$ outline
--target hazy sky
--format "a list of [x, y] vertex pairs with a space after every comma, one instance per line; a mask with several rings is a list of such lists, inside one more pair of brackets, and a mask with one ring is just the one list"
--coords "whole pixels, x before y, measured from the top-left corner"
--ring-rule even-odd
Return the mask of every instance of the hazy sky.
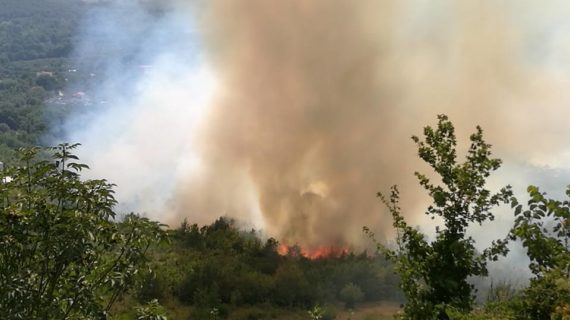
[[[559, 196], [570, 179], [570, 128], [567, 124], [570, 76], [570, 4], [566, 1], [511, 0], [497, 1], [408, 0], [310, 1], [221, 0], [196, 3], [172, 1], [162, 15], [152, 15], [135, 1], [126, 1], [91, 12], [85, 20], [75, 52], [88, 68], [95, 63], [104, 80], [93, 94], [104, 103], [69, 119], [67, 140], [82, 142], [81, 156], [93, 169], [90, 174], [116, 183], [123, 210], [135, 210], [174, 225], [183, 218], [206, 224], [221, 215], [235, 216], [287, 242], [316, 246], [333, 243], [358, 245], [363, 238], [360, 230], [364, 224], [389, 235], [391, 223], [374, 193], [387, 190], [393, 184], [401, 184], [403, 206], [410, 221], [428, 230], [430, 223], [423, 214], [426, 198], [412, 176], [415, 170], [430, 172], [417, 160], [411, 134], [420, 134], [423, 126], [435, 124], [436, 114], [447, 113], [456, 125], [460, 140], [464, 142], [478, 123], [484, 128], [487, 141], [494, 145], [495, 154], [504, 159], [504, 166], [491, 181], [493, 188], [512, 183], [521, 199], [528, 184], [537, 184]], [[491, 233], [501, 236], [509, 227], [513, 216], [504, 209], [487, 233], [475, 232], [476, 237], [488, 240]]]

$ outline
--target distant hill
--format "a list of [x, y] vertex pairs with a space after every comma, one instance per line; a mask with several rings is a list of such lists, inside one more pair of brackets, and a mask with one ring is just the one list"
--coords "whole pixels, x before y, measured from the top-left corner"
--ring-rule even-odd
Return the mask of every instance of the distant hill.
[[[16, 148], [48, 144], [62, 137], [63, 124], [70, 113], [75, 112], [89, 103], [89, 99], [80, 99], [92, 83], [96, 83], [97, 79], [92, 72], [94, 67], [89, 68], [72, 56], [81, 35], [82, 24], [86, 22], [96, 26], [96, 22], [89, 22], [93, 9], [115, 4], [122, 0], [0, 0], [0, 162], [10, 164]], [[140, 0], [140, 4], [154, 15], [160, 15], [165, 3], [172, 0]], [[96, 53], [89, 62], [108, 58], [108, 52], [103, 48], [96, 48]]]
[[0, 64], [12, 61], [30, 60], [44, 58], [56, 58], [68, 56], [72, 49], [72, 39], [78, 27], [81, 18], [90, 4], [84, 1], [72, 0], [0, 0], [0, 47]]

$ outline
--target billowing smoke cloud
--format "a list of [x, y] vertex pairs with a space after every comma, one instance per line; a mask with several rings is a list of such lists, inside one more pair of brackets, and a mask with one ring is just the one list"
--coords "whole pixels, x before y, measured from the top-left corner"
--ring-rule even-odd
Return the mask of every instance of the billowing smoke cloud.
[[[244, 175], [251, 180], [266, 230], [288, 243], [317, 244], [346, 244], [362, 237], [361, 230], [363, 224], [377, 224], [380, 215], [374, 195], [383, 181], [396, 181], [407, 161], [396, 152], [399, 141], [393, 137], [404, 134], [393, 120], [397, 117], [397, 98], [391, 90], [390, 52], [386, 45], [390, 43], [398, 12], [394, 5], [377, 6], [371, 1], [363, 1], [357, 6], [344, 1], [289, 1], [277, 3], [260, 1], [215, 2], [204, 19], [207, 45], [219, 77], [223, 82], [223, 90], [217, 98], [205, 129], [202, 148], [207, 164], [215, 164], [212, 179], [216, 184], [209, 192], [235, 193], [235, 190], [223, 188], [235, 182], [225, 181], [220, 189], [219, 180]], [[190, 182], [177, 191], [180, 199], [186, 194], [197, 194], [197, 186]], [[188, 201], [178, 202], [183, 211], [192, 211], [199, 199], [188, 197]], [[229, 172], [218, 172], [220, 166]]]
[[200, 36], [190, 14], [163, 4], [158, 8], [150, 2], [123, 1], [98, 4], [87, 14], [76, 52], [78, 72], [90, 74], [94, 80], [75, 84], [67, 91], [85, 90], [86, 96], [81, 103], [85, 105], [72, 114], [67, 124], [68, 141], [79, 141], [85, 146], [80, 150], [82, 159], [89, 163], [94, 169], [90, 174], [96, 177], [105, 177], [118, 185], [122, 209], [139, 211], [164, 221], [175, 221], [168, 215], [166, 204], [175, 190], [178, 177], [184, 176], [196, 168], [198, 161], [194, 148], [193, 136], [214, 91], [215, 80], [204, 62], [204, 58], [200, 50]]
[[[391, 224], [374, 195], [395, 183], [402, 185], [404, 209], [414, 223], [424, 224], [420, 208], [424, 200], [412, 174], [413, 170], [429, 171], [419, 163], [409, 136], [435, 120], [436, 113], [447, 113], [456, 125], [463, 142], [478, 123], [486, 129], [487, 139], [507, 164], [506, 172], [492, 182], [497, 186], [508, 183], [510, 176], [531, 184], [518, 169], [536, 166], [552, 166], [566, 171], [570, 144], [562, 139], [570, 132], [566, 125], [565, 90], [569, 78], [560, 66], [568, 66], [556, 52], [570, 48], [559, 34], [569, 25], [561, 18], [570, 15], [570, 8], [562, 1], [545, 9], [539, 1], [484, 1], [363, 0], [351, 2], [339, 0], [291, 1], [238, 0], [214, 1], [191, 5], [174, 2], [154, 16], [137, 4], [115, 5], [93, 15], [99, 18], [85, 30], [82, 49], [92, 45], [93, 40], [104, 38], [118, 49], [104, 61], [106, 73], [97, 91], [109, 107], [95, 108], [91, 114], [73, 118], [69, 139], [83, 142], [83, 158], [93, 165], [95, 175], [107, 177], [118, 184], [119, 197], [127, 206], [172, 224], [186, 216], [190, 221], [207, 222], [223, 214], [247, 220], [286, 242], [310, 246], [359, 244], [362, 225], [374, 226], [382, 233], [390, 229]], [[133, 28], [123, 28], [125, 9]], [[90, 50], [79, 50], [79, 58], [84, 60]], [[530, 160], [521, 166], [511, 159]], [[150, 65], [141, 73], [139, 65]]]

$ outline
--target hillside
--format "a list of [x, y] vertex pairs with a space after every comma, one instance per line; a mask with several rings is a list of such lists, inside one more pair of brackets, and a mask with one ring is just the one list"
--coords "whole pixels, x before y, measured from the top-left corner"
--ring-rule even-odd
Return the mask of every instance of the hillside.
[[72, 50], [73, 40], [82, 17], [88, 6], [84, 1], [60, 0], [3, 0], [0, 15], [0, 63], [48, 58], [61, 58], [69, 56]]
[[72, 106], [66, 103], [57, 105], [46, 103], [62, 94], [67, 82], [81, 75], [70, 73], [73, 63], [68, 57], [71, 53], [74, 39], [78, 32], [79, 24], [82, 17], [90, 5], [81, 1], [61, 0], [3, 0], [1, 4], [0, 17], [0, 159], [5, 162], [9, 161], [14, 149], [26, 146], [42, 144], [49, 132], [49, 128], [61, 121]]
[[[567, 179], [569, 148], [558, 140], [568, 127], [563, 121], [551, 125], [557, 139], [536, 129], [563, 113], [543, 111], [519, 123], [525, 112], [503, 121], [512, 110], [501, 106], [515, 102], [492, 97], [471, 103], [499, 87], [502, 95], [516, 95], [495, 79], [509, 59], [512, 52], [479, 52], [472, 47], [495, 45], [505, 39], [487, 31], [480, 40], [465, 27], [480, 17], [449, 22], [455, 29], [447, 34], [418, 27], [448, 15], [497, 12], [458, 4], [444, 15], [431, 16], [433, 8], [418, 9], [404, 33], [390, 20], [377, 29], [375, 17], [359, 1], [350, 6], [327, 0], [292, 5], [251, 0], [245, 11], [238, 3], [214, 6], [202, 25], [183, 1], [137, 0], [121, 8], [107, 28], [99, 28], [113, 10], [114, 0], [0, 0], [0, 310], [2, 319], [83, 319], [152, 320], [180, 319], [445, 320], [513, 319], [570, 320], [570, 186], [551, 197], [521, 170], [493, 181], [496, 170], [509, 161], [526, 161], [533, 171], [554, 163], [560, 179]], [[529, 282], [521, 284], [494, 277], [490, 264], [515, 252], [528, 258]], [[59, 142], [69, 137], [70, 126], [82, 132], [81, 139], [98, 138], [101, 145], [85, 144], [93, 171], [74, 154], [82, 141]], [[534, 70], [543, 87], [556, 91], [553, 79]], [[122, 20], [133, 7], [142, 10], [130, 26]], [[437, 125], [414, 126], [437, 112]], [[425, 36], [431, 49], [407, 45]], [[489, 137], [477, 123], [491, 117]], [[415, 132], [409, 146], [398, 139]], [[515, 101], [536, 102], [521, 94]], [[133, 196], [130, 201], [120, 197], [125, 190]], [[183, 68], [185, 63], [199, 64], [199, 68]], [[545, 174], [536, 183], [549, 184]], [[451, 63], [439, 65], [440, 55]], [[489, 279], [490, 288], [477, 285]], [[127, 178], [116, 184], [114, 175]], [[244, 227], [259, 224], [263, 230]], [[444, 109], [432, 107], [444, 101]], [[86, 122], [98, 130], [86, 130]], [[374, 250], [355, 250], [360, 245]]]

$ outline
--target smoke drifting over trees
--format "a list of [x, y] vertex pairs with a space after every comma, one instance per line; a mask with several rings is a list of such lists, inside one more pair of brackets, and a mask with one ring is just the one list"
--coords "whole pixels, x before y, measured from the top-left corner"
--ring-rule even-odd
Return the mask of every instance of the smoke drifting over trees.
[[[135, 4], [119, 4], [92, 14], [105, 24], [86, 25], [78, 52], [80, 58], [91, 54], [86, 48], [95, 40], [113, 43], [118, 49], [106, 58], [104, 80], [97, 92], [111, 107], [95, 108], [78, 127], [69, 127], [69, 139], [83, 142], [86, 153], [82, 157], [117, 184], [120, 200], [170, 224], [187, 217], [206, 223], [223, 213], [249, 220], [286, 242], [310, 246], [357, 244], [362, 237], [359, 229], [364, 225], [389, 229], [390, 223], [374, 195], [395, 182], [402, 186], [404, 202], [413, 203], [403, 210], [413, 216], [421, 202], [412, 172], [416, 165], [413, 145], [408, 137], [439, 113], [449, 114], [464, 139], [477, 123], [486, 129], [487, 138], [508, 165], [509, 158], [530, 159], [531, 165], [549, 165], [563, 169], [570, 145], [559, 138], [568, 134], [563, 102], [567, 93], [561, 90], [570, 80], [554, 70], [566, 64], [551, 53], [570, 46], [556, 37], [544, 38], [541, 31], [568, 27], [562, 22], [551, 24], [552, 18], [570, 14], [570, 9], [562, 3], [542, 9], [530, 23], [529, 13], [541, 5], [539, 1], [482, 2], [478, 1], [372, 1], [281, 1], [246, 0], [240, 1], [212, 1], [196, 4], [173, 2], [154, 15]], [[133, 18], [129, 28], [106, 28], [114, 23], [121, 27], [118, 10], [127, 10]], [[139, 64], [152, 66], [145, 72], [140, 72]], [[537, 43], [544, 43], [543, 51], [533, 49]], [[120, 165], [108, 159], [120, 157]]]

